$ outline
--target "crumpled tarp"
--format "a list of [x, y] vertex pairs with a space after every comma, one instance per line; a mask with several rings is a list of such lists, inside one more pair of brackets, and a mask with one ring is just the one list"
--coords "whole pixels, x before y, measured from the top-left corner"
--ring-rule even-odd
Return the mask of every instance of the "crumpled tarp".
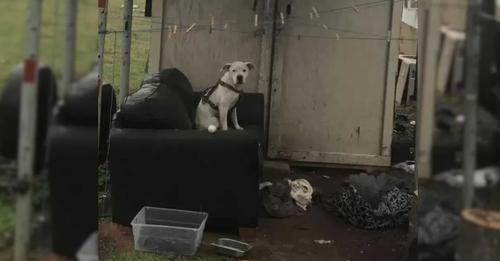
[[290, 183], [286, 180], [271, 183], [266, 186], [262, 188], [262, 203], [266, 211], [271, 217], [280, 218], [284, 218], [288, 217], [302, 214], [303, 210], [298, 206], [295, 203], [293, 199], [290, 194], [291, 188]]
[[264, 182], [260, 184], [259, 188], [262, 192], [262, 202], [266, 211], [271, 217], [282, 218], [303, 214], [312, 203], [312, 199], [314, 190], [310, 183], [305, 179], [298, 179], [294, 180], [284, 179], [284, 180], [271, 183], [272, 182]]
[[439, 260], [453, 260], [454, 248], [459, 231], [459, 225], [460, 219], [456, 211], [452, 205], [443, 198], [422, 190], [420, 197], [418, 207], [418, 224], [417, 228], [418, 240], [418, 260], [422, 261]]
[[404, 181], [383, 173], [377, 176], [363, 173], [355, 175], [351, 175], [343, 186], [324, 200], [324, 205], [327, 210], [336, 212], [354, 226], [364, 229], [377, 229], [394, 227], [408, 222], [408, 213], [412, 206], [412, 200], [414, 196], [408, 192]]

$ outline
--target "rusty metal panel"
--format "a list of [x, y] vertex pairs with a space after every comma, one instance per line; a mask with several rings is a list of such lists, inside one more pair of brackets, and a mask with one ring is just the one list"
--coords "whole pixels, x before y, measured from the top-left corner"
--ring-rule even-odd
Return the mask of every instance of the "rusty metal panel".
[[347, 0], [331, 1], [323, 0], [313, 2], [320, 16], [315, 14], [310, 1], [280, 1], [279, 10], [293, 10], [281, 16], [287, 16], [278, 28], [274, 55], [272, 88], [270, 106], [269, 143], [268, 153], [270, 157], [300, 161], [314, 162], [368, 165], [388, 165], [390, 161], [390, 148], [392, 129], [394, 94], [398, 48], [399, 27], [402, 7], [401, 1], [386, 1], [373, 5], [364, 5], [367, 1], [355, 1]]

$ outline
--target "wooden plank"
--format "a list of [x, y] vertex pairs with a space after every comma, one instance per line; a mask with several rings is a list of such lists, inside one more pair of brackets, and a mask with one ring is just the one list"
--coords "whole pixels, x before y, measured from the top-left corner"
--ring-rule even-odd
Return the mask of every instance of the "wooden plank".
[[[273, 57], [271, 87], [269, 101], [269, 115], [268, 138], [268, 149], [267, 153], [269, 158], [279, 158], [279, 156], [276, 152], [275, 147], [282, 143], [281, 138], [281, 119], [279, 113], [280, 112], [279, 108], [283, 81], [282, 82], [284, 63], [284, 52], [283, 50], [286, 38], [280, 35], [284, 29], [284, 25], [280, 23], [275, 23], [274, 45], [272, 53]], [[290, 3], [290, 1], [279, 0], [276, 5], [277, 10], [282, 10], [285, 5]], [[276, 11], [275, 16], [276, 20], [279, 15]]]
[[278, 149], [276, 150], [272, 149], [270, 153], [274, 155], [278, 155], [279, 158], [286, 159], [292, 161], [308, 163], [323, 163], [327, 164], [333, 162], [342, 162], [342, 164], [362, 166], [386, 166], [390, 165], [390, 156], [384, 156], [364, 154], [343, 153], [331, 152], [309, 151], [290, 151], [287, 147], [282, 150]]
[[[269, 109], [267, 105], [269, 104], [269, 96], [271, 81], [271, 73], [272, 47], [273, 35], [274, 23], [265, 23], [261, 25], [263, 26], [263, 34], [261, 38], [260, 58], [259, 69], [259, 75], [258, 84], [257, 88], [258, 92], [264, 94], [265, 103], [266, 105], [264, 109], [265, 120], [264, 121], [264, 130], [268, 129], [268, 118]], [[272, 21], [274, 17], [275, 7], [275, 0], [267, 0], [266, 4], [261, 4], [260, 8], [264, 10], [260, 12], [264, 16], [259, 20], [264, 21]], [[267, 135], [264, 142], [264, 151], [266, 151], [267, 145]]]
[[434, 128], [434, 119], [435, 97], [437, 58], [439, 54], [439, 50], [440, 34], [439, 30], [440, 18], [440, 6], [433, 4], [433, 0], [426, 0], [419, 3], [419, 38], [422, 44], [419, 44], [418, 59], [418, 83], [417, 116], [416, 151], [416, 169], [418, 174], [418, 178], [430, 178], [431, 174], [433, 134]]
[[397, 104], [401, 104], [403, 97], [404, 91], [406, 87], [406, 83], [408, 78], [409, 69], [410, 65], [403, 60], [400, 67], [398, 78], [396, 86], [396, 92], [395, 101]]
[[446, 25], [452, 29], [457, 30], [464, 30], [465, 28], [466, 14], [467, 0], [442, 0], [438, 2], [440, 6], [442, 11], [440, 17], [440, 24]]
[[450, 28], [447, 26], [441, 26], [440, 29], [441, 33], [447, 37], [458, 41], [464, 41], [466, 37], [466, 35], [464, 31], [456, 30], [454, 30]]
[[455, 51], [456, 40], [445, 35], [444, 40], [443, 46], [442, 50], [440, 54], [437, 75], [437, 85], [436, 89], [438, 95], [442, 95], [446, 92], [446, 88], [448, 84], [448, 80], [450, 77], [451, 68]]
[[408, 78], [408, 83], [406, 100], [406, 104], [410, 104], [411, 102], [412, 97], [414, 97], [416, 93], [415, 94], [416, 86], [416, 64], [414, 63], [412, 64], [410, 64]]
[[386, 77], [385, 93], [383, 111], [383, 119], [381, 142], [381, 148], [380, 155], [390, 157], [393, 131], [394, 117], [394, 91], [397, 72], [397, 68], [399, 51], [399, 41], [394, 39], [399, 38], [402, 11], [403, 7], [403, 1], [392, 1], [391, 6], [391, 17], [389, 21], [390, 25], [389, 29], [391, 33], [391, 39], [388, 46]]
[[152, 5], [151, 29], [152, 31], [150, 35], [150, 47], [148, 69], [148, 73], [151, 74], [159, 72], [161, 63], [162, 51], [162, 35], [165, 30], [162, 30], [163, 26], [164, 6], [165, 1], [161, 0], [153, 0]]
[[401, 23], [400, 38], [401, 38], [400, 43], [400, 52], [401, 54], [410, 55], [416, 55], [417, 53], [417, 41], [416, 41], [412, 39], [417, 39], [417, 29], [410, 26], [404, 23]]
[[455, 94], [458, 90], [459, 85], [463, 83], [464, 60], [463, 53], [463, 42], [459, 42], [458, 44], [457, 42], [457, 48], [455, 48], [455, 52], [454, 57], [452, 77], [451, 81], [452, 81], [451, 85], [450, 94]]

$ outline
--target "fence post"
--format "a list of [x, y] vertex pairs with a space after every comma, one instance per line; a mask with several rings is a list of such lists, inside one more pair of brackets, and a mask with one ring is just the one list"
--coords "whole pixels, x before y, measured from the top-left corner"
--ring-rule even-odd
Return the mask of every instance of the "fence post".
[[99, 0], [98, 3], [98, 52], [97, 56], [98, 62], [98, 80], [97, 84], [98, 100], [98, 136], [97, 145], [99, 150], [100, 138], [101, 111], [102, 97], [102, 93], [101, 89], [103, 80], [103, 75], [105, 44], [106, 32], [107, 22], [107, 18], [108, 0]]
[[27, 7], [27, 28], [23, 80], [21, 88], [20, 105], [19, 134], [17, 157], [18, 173], [17, 172], [18, 184], [18, 192], [16, 200], [16, 219], [15, 234], [14, 257], [14, 261], [23, 261], [27, 260], [27, 253], [29, 249], [32, 202], [31, 202], [35, 152], [35, 142], [37, 115], [38, 90], [37, 86], [38, 78], [38, 53], [39, 49], [41, 18], [42, 4], [42, 0], [29, 0]]
[[480, 41], [480, 29], [479, 17], [481, 10], [481, 6], [482, 0], [468, 0], [465, 48], [465, 103], [464, 101], [465, 111], [464, 142], [463, 157], [464, 182], [463, 193], [463, 208], [472, 208], [474, 195], [474, 187], [473, 176], [476, 168], [477, 126], [477, 105], [478, 93], [479, 73]]
[[122, 50], [122, 58], [121, 77], [119, 97], [119, 105], [121, 106], [128, 94], [129, 88], [130, 61], [131, 39], [132, 20], [132, 16], [133, 0], [124, 0], [123, 19], [124, 27], [123, 27]]

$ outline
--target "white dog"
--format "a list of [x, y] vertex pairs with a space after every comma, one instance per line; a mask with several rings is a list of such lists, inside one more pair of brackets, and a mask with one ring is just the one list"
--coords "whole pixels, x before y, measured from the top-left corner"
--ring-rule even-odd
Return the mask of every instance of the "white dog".
[[236, 62], [225, 64], [222, 68], [223, 75], [216, 85], [205, 90], [199, 103], [197, 109], [195, 122], [197, 129], [206, 130], [213, 133], [218, 129], [228, 130], [228, 114], [231, 110], [231, 119], [233, 124], [236, 129], [240, 130], [244, 129], [238, 124], [236, 105], [242, 92], [239, 87], [246, 82], [249, 71], [255, 67], [250, 63], [237, 61]]

